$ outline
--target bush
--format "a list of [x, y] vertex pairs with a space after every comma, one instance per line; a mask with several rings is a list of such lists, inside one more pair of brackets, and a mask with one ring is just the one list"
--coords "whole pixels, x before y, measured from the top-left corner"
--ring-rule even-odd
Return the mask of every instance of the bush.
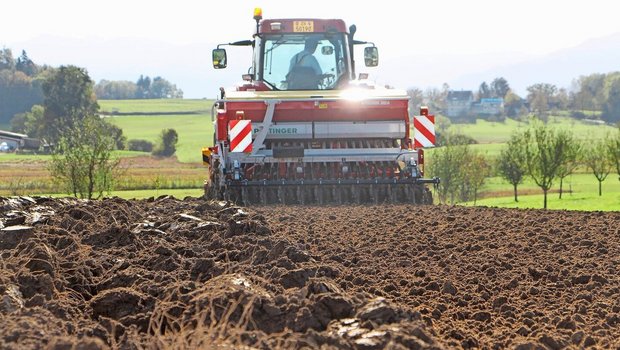
[[163, 129], [157, 144], [152, 152], [153, 155], [158, 156], [169, 157], [173, 155], [176, 151], [176, 145], [178, 141], [178, 136], [177, 132], [173, 129]]
[[153, 143], [147, 140], [137, 139], [133, 139], [128, 141], [128, 150], [132, 151], [147, 152], [152, 152], [154, 147]]
[[570, 113], [570, 117], [576, 119], [586, 119], [588, 118], [585, 113], [584, 113], [580, 111], [571, 111]]
[[449, 133], [437, 134], [437, 146], [439, 147], [449, 145], [466, 145], [475, 144], [479, 143], [475, 139], [470, 136], [458, 133], [454, 133], [448, 132]]

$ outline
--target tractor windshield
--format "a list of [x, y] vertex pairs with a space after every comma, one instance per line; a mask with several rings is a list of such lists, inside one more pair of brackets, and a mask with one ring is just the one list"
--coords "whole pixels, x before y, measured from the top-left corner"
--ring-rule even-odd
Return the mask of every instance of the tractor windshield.
[[347, 80], [349, 69], [345, 37], [342, 33], [306, 33], [304, 34], [286, 34], [265, 36], [263, 40], [262, 67], [261, 72], [262, 80], [280, 90], [322, 90], [335, 89], [341, 81]]

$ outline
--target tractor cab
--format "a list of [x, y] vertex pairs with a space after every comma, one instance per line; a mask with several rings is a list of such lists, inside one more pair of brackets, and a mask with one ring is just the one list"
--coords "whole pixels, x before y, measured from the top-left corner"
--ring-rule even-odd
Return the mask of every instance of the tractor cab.
[[354, 24], [348, 31], [343, 20], [335, 19], [280, 19], [262, 20], [262, 11], [256, 8], [254, 18], [257, 24], [257, 30], [252, 39], [219, 45], [213, 52], [213, 64], [216, 69], [226, 68], [227, 64], [226, 50], [220, 47], [225, 45], [240, 46], [252, 46], [254, 51], [252, 65], [249, 73], [243, 76], [244, 80], [256, 86], [261, 90], [294, 90], [335, 90], [343, 88], [355, 79], [354, 45], [363, 44], [373, 45], [365, 48], [364, 63], [369, 67], [378, 66], [378, 49], [371, 43], [354, 40], [355, 28]]

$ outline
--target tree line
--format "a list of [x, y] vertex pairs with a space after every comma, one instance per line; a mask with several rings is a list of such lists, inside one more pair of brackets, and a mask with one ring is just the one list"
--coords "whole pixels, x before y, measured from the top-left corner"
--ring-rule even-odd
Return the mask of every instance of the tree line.
[[134, 147], [146, 148], [156, 156], [170, 156], [175, 153], [178, 136], [174, 129], [162, 130], [159, 141], [155, 144], [144, 140], [126, 140], [122, 130], [98, 115], [99, 107], [94, 90], [94, 83], [84, 68], [72, 66], [62, 66], [51, 70], [42, 82], [43, 100], [41, 105], [34, 105], [29, 112], [17, 114], [12, 121], [13, 129], [44, 140], [52, 149], [52, 160], [49, 166], [50, 173], [57, 184], [69, 194], [82, 198], [100, 197], [111, 190], [118, 175], [120, 161], [113, 151]]
[[499, 175], [513, 186], [514, 200], [518, 202], [518, 187], [528, 176], [543, 192], [543, 207], [547, 209], [547, 195], [553, 185], [559, 183], [559, 196], [562, 197], [564, 179], [575, 172], [579, 168], [587, 169], [598, 181], [598, 194], [602, 196], [602, 183], [614, 169], [620, 178], [620, 128], [614, 133], [593, 140], [581, 141], [569, 130], [556, 129], [533, 117], [527, 129], [513, 133], [511, 137], [496, 159], [492, 160], [480, 152], [473, 149], [457, 135], [446, 135], [445, 147], [437, 149], [433, 152], [429, 169], [432, 175], [442, 178], [438, 193], [440, 202], [453, 204], [457, 202], [476, 201], [478, 192], [488, 176]]
[[153, 99], [176, 98], [183, 98], [183, 91], [174, 84], [159, 76], [152, 79], [148, 76], [141, 75], [135, 83], [130, 81], [114, 81], [102, 80], [94, 86], [94, 90], [98, 99], [109, 99], [113, 100], [124, 99]]
[[[475, 92], [473, 91], [475, 100], [486, 98], [502, 98], [504, 102], [504, 111], [500, 118], [511, 117], [519, 117], [525, 120], [531, 114], [537, 115], [541, 120], [545, 121], [549, 114], [566, 110], [570, 111], [571, 116], [580, 119], [588, 118], [601, 120], [611, 123], [620, 123], [620, 72], [612, 72], [605, 74], [599, 73], [581, 76], [573, 80], [570, 89], [559, 87], [553, 84], [545, 83], [532, 84], [526, 88], [527, 95], [522, 97], [514, 92], [505, 78], [501, 77], [496, 78], [489, 83], [483, 81]], [[424, 91], [417, 88], [409, 89], [407, 92], [410, 98], [410, 106], [412, 111], [419, 110], [419, 106], [426, 105], [438, 113], [446, 109], [446, 99], [451, 87], [446, 83], [440, 88], [429, 88]], [[480, 116], [471, 116], [473, 120]]]
[[[24, 50], [19, 57], [15, 58], [11, 49], [3, 47], [0, 51], [0, 124], [8, 124], [16, 114], [31, 111], [33, 106], [42, 104], [44, 99], [43, 82], [55, 72], [56, 68], [35, 63]], [[152, 78], [141, 75], [136, 82], [124, 81], [114, 81], [102, 80], [94, 86], [93, 92], [98, 99], [146, 99], [183, 98], [183, 91], [174, 84], [159, 76]]]
[[51, 69], [49, 66], [43, 66], [35, 64], [28, 56], [26, 52], [22, 51], [21, 55], [16, 59], [9, 48], [4, 48], [0, 50], [0, 123], [7, 124], [15, 114], [29, 110], [36, 104], [41, 104], [43, 97], [42, 84]]

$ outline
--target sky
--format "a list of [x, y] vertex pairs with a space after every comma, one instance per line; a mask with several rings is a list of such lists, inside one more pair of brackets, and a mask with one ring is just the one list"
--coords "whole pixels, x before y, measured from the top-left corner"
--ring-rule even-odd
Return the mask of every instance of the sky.
[[[252, 16], [254, 7], [261, 7], [265, 18], [307, 17], [320, 18], [342, 18], [348, 25], [357, 24], [357, 39], [371, 41], [379, 47], [382, 60], [395, 60], [412, 56], [429, 57], [428, 64], [432, 65], [435, 57], [489, 57], [489, 65], [499, 56], [504, 63], [511, 57], [529, 57], [543, 55], [578, 45], [590, 39], [620, 33], [620, 4], [612, 0], [571, 1], [545, 0], [494, 1], [490, 0], [420, 0], [374, 2], [322, 0], [304, 1], [266, 0], [251, 1], [231, 0], [226, 1], [196, 0], [161, 1], [157, 0], [30, 0], [26, 2], [11, 1], [2, 5], [4, 14], [0, 23], [0, 45], [18, 50], [27, 49], [26, 44], [52, 37], [56, 40], [84, 40], [110, 42], [126, 40], [137, 43], [141, 41], [165, 45], [190, 46], [208, 45], [250, 38], [254, 27]], [[56, 53], [40, 51], [34, 62], [55, 64], [54, 59]], [[102, 57], [100, 62], [92, 62], [92, 57], [82, 61], [97, 67], [105, 64], [106, 58]], [[80, 56], [88, 53], [77, 51], [69, 53], [80, 63]], [[458, 74], [458, 63], [449, 68]], [[116, 66], [123, 61], [113, 60]], [[55, 47], [58, 52], [64, 47]]]

